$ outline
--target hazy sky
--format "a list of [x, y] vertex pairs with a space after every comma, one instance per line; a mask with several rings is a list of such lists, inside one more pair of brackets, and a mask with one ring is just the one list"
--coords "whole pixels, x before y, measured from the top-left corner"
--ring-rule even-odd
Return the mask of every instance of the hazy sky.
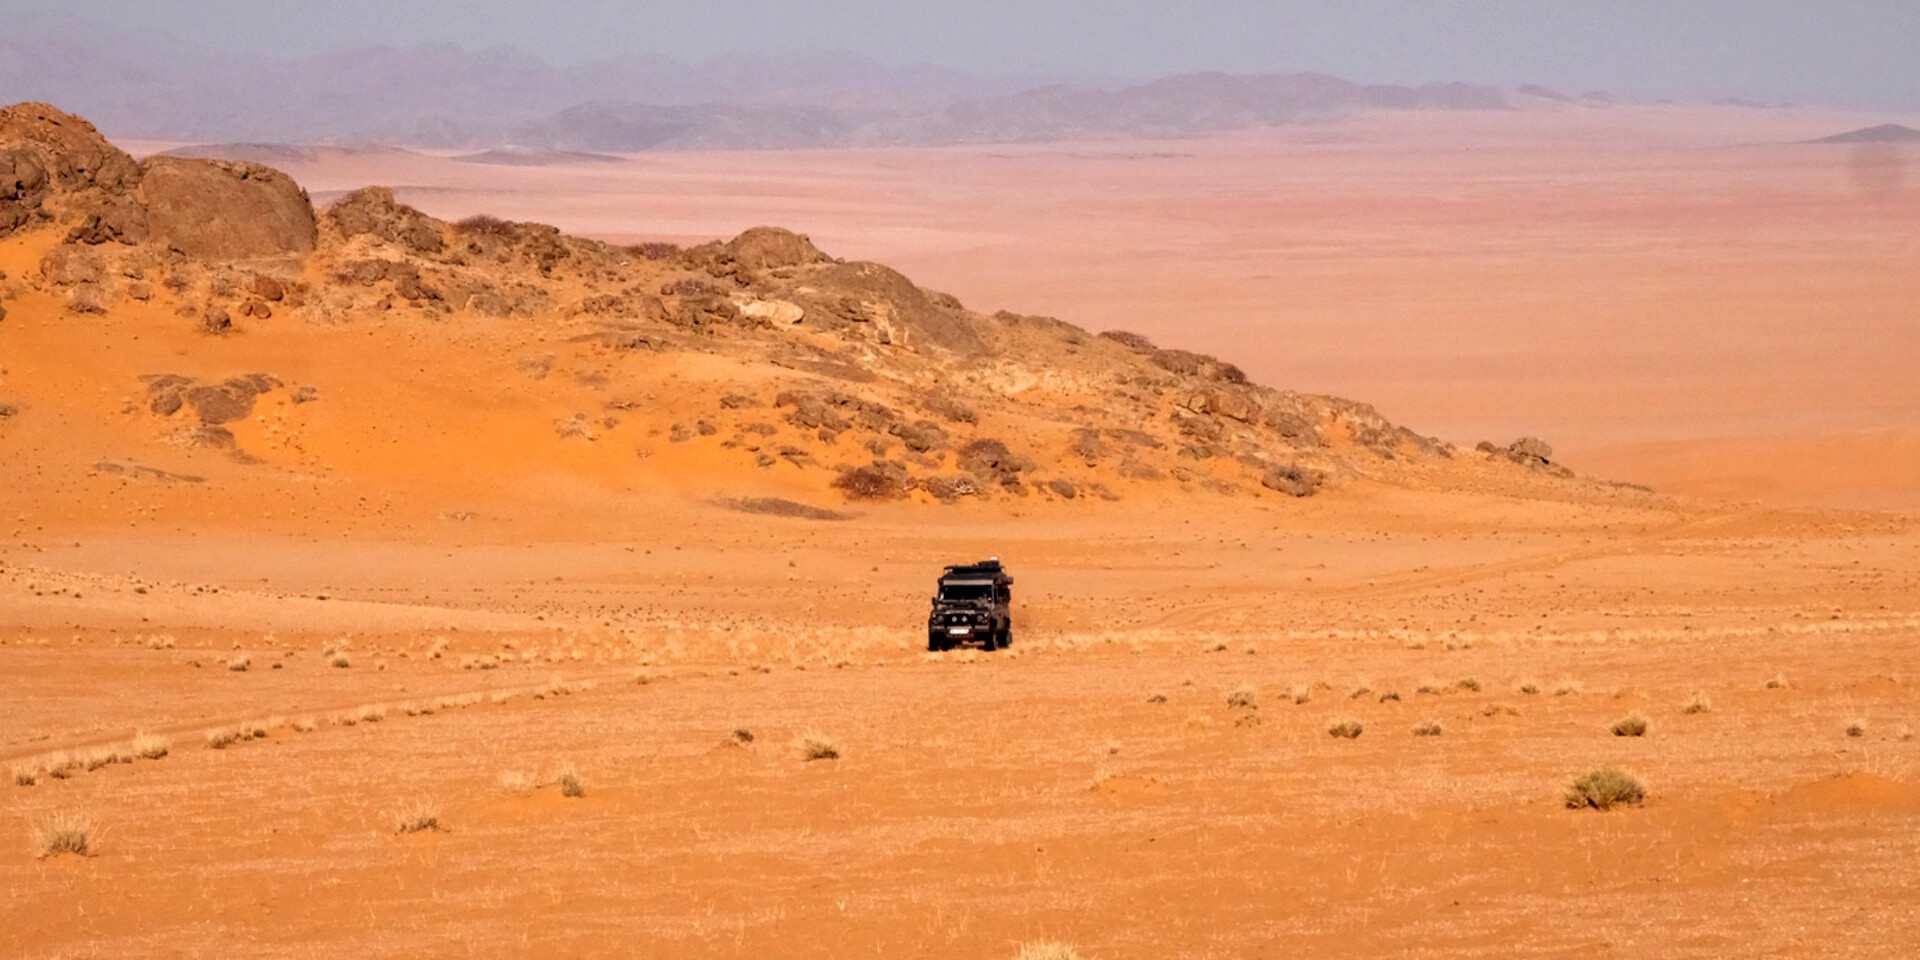
[[61, 11], [128, 26], [151, 27], [210, 45], [261, 52], [304, 52], [381, 43], [449, 42], [472, 48], [511, 45], [562, 63], [632, 52], [656, 52], [694, 61], [732, 52], [803, 48], [849, 50], [891, 63], [935, 63], [992, 71], [1136, 78], [1205, 68], [1240, 72], [1318, 70], [1366, 81], [1464, 80], [1505, 84], [1539, 82], [1578, 92], [1593, 88], [1646, 95], [1737, 96], [1920, 103], [1920, 0], [1212, 0], [676, 0], [0, 0], [0, 12]]

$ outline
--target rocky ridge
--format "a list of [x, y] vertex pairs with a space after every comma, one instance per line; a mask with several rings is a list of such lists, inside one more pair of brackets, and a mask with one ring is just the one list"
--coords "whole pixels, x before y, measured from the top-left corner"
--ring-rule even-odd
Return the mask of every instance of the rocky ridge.
[[[981, 314], [882, 265], [833, 259], [802, 235], [767, 226], [685, 251], [663, 245], [618, 248], [539, 225], [479, 217], [449, 224], [398, 202], [389, 188], [363, 188], [318, 213], [286, 175], [255, 164], [171, 157], [135, 162], [81, 120], [42, 104], [0, 109], [0, 244], [17, 235], [57, 236], [26, 283], [59, 297], [73, 315], [101, 314], [131, 301], [159, 306], [211, 337], [271, 337], [284, 324], [349, 327], [370, 322], [503, 333], [531, 329], [594, 363], [596, 373], [575, 375], [599, 404], [556, 422], [554, 443], [615, 441], [656, 414], [632, 399], [641, 358], [701, 353], [755, 372], [751, 384], [720, 391], [695, 414], [660, 423], [634, 441], [644, 457], [654, 433], [667, 445], [709, 444], [742, 471], [790, 471], [852, 499], [1119, 498], [1131, 490], [1167, 486], [1241, 496], [1305, 497], [1345, 478], [1454, 457], [1453, 447], [1391, 423], [1366, 404], [1254, 385], [1231, 363], [1116, 332], [1097, 335], [1059, 320], [1009, 313]], [[292, 387], [268, 373], [239, 369], [213, 383], [155, 370], [142, 385], [147, 416], [191, 421], [188, 437], [212, 447], [232, 447], [225, 423], [248, 416], [258, 396], [285, 389], [298, 404], [321, 397], [325, 385]], [[554, 366], [552, 355], [521, 358], [520, 371], [537, 381]], [[1499, 461], [1543, 467], [1531, 446]]]

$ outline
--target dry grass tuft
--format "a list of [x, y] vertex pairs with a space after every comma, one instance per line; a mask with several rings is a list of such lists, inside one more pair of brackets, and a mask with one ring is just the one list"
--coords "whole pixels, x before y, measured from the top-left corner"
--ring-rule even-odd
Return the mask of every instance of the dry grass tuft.
[[1711, 702], [1704, 693], [1696, 692], [1683, 708], [1683, 714], [1692, 715], [1710, 712], [1712, 708]]
[[586, 791], [582, 780], [572, 768], [568, 767], [561, 772], [558, 781], [563, 797], [576, 798], [584, 797]]
[[1444, 732], [1441, 723], [1437, 720], [1427, 720], [1413, 727], [1413, 734], [1418, 737], [1439, 737]]
[[1563, 681], [1554, 689], [1553, 694], [1556, 696], [1567, 696], [1577, 694], [1583, 689], [1578, 682], [1572, 681]]
[[351, 667], [351, 660], [347, 654], [340, 652], [329, 654], [327, 661], [330, 667], [343, 669]]
[[1614, 723], [1610, 729], [1615, 737], [1643, 737], [1649, 729], [1649, 721], [1644, 717], [1638, 714], [1630, 714]]
[[1520, 682], [1516, 687], [1517, 692], [1523, 695], [1536, 695], [1540, 693], [1540, 687], [1537, 682], [1529, 680]]
[[301, 733], [306, 733], [314, 731], [318, 725], [318, 721], [312, 717], [302, 717], [291, 721], [289, 725], [294, 731]]
[[1290, 688], [1289, 695], [1295, 705], [1302, 705], [1307, 703], [1312, 699], [1312, 686], [1303, 684]]
[[533, 778], [524, 772], [514, 771], [500, 773], [498, 783], [503, 792], [513, 795], [525, 795], [531, 793], [536, 787], [536, 783]]
[[426, 802], [420, 802], [402, 808], [393, 814], [393, 820], [397, 833], [409, 834], [432, 830], [442, 830], [438, 808]]
[[1859, 738], [1864, 737], [1867, 731], [1867, 727], [1864, 720], [1856, 719], [1849, 722], [1845, 729], [1846, 735], [1851, 738]]
[[1234, 709], [1257, 709], [1257, 691], [1252, 686], [1242, 686], [1228, 693], [1226, 701], [1228, 707]]
[[228, 659], [226, 662], [227, 669], [236, 672], [243, 672], [248, 670], [250, 666], [250, 658], [244, 655]]
[[70, 815], [55, 815], [33, 827], [32, 844], [35, 855], [41, 859], [62, 854], [85, 856], [92, 855], [91, 840], [94, 829], [93, 824], [87, 819]]
[[1765, 688], [1771, 690], [1784, 689], [1788, 687], [1788, 681], [1784, 675], [1777, 675], [1765, 682]]
[[807, 735], [801, 739], [801, 749], [803, 760], [809, 762], [821, 760], [836, 760], [841, 757], [841, 753], [837, 745], [818, 735]]
[[1361, 736], [1364, 730], [1363, 724], [1357, 719], [1349, 718], [1331, 724], [1328, 728], [1328, 734], [1336, 738], [1347, 739], [1356, 739]]
[[1052, 941], [1036, 941], [1020, 944], [1014, 960], [1083, 960], [1074, 948], [1066, 944]]
[[142, 734], [138, 736], [131, 742], [130, 749], [137, 756], [144, 759], [157, 760], [163, 758], [168, 755], [170, 748], [170, 741], [161, 737]]
[[1436, 695], [1442, 693], [1446, 688], [1442, 682], [1436, 679], [1430, 678], [1420, 682], [1415, 689], [1417, 694], [1428, 695]]
[[220, 728], [206, 733], [206, 745], [212, 749], [223, 749], [243, 739], [241, 730], [231, 728]]
[[1458, 689], [1474, 693], [1479, 693], [1482, 689], [1482, 685], [1478, 679], [1473, 677], [1467, 677], [1456, 681], [1455, 685]]
[[42, 772], [40, 768], [32, 765], [22, 764], [13, 766], [10, 771], [11, 777], [16, 786], [29, 787], [36, 785]]
[[1594, 771], [1574, 781], [1565, 791], [1564, 802], [1569, 809], [1590, 808], [1605, 811], [1617, 805], [1639, 805], [1644, 801], [1646, 793], [1643, 785], [1635, 778], [1616, 768], [1609, 767]]
[[1163, 704], [1169, 701], [1166, 694], [1162, 692], [1154, 692], [1147, 697], [1147, 702], [1155, 704]]

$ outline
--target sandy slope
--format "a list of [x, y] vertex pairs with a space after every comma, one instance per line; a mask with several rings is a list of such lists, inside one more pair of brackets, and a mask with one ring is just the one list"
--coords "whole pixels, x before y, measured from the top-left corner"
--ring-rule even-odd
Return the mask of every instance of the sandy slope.
[[977, 308], [1051, 313], [1093, 328], [1134, 328], [1163, 341], [1232, 356], [1263, 382], [1368, 399], [1396, 419], [1459, 442], [1540, 433], [1582, 467], [1677, 490], [1801, 502], [1915, 505], [1911, 423], [1920, 422], [1915, 329], [1920, 263], [1911, 225], [1920, 219], [1920, 158], [1911, 150], [1854, 150], [1797, 143], [1886, 118], [1826, 113], [1670, 107], [1474, 115], [1391, 115], [1207, 140], [952, 149], [643, 155], [626, 164], [499, 170], [428, 157], [339, 157], [291, 170], [319, 194], [377, 181], [403, 184], [402, 197], [439, 216], [481, 212], [546, 219], [596, 235], [709, 239], [764, 221], [793, 226], [843, 255], [881, 259]]

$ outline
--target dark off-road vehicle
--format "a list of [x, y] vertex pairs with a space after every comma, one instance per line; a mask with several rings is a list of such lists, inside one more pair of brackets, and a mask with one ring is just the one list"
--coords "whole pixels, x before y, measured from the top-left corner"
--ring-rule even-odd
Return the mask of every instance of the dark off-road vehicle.
[[1009, 646], [1012, 638], [1010, 589], [1014, 581], [1006, 572], [997, 557], [974, 564], [947, 566], [939, 581], [928, 622], [928, 651], [944, 651], [963, 643], [978, 643], [988, 651]]

